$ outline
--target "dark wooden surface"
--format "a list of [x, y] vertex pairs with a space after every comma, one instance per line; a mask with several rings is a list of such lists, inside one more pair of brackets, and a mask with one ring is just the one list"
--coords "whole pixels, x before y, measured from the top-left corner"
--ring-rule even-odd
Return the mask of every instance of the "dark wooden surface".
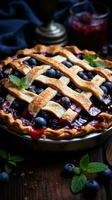
[[[3, 137], [3, 133], [0, 137], [0, 147], [4, 148], [13, 153], [14, 154], [21, 154], [25, 157], [25, 161], [19, 165], [16, 169], [14, 169], [11, 175], [10, 182], [4, 185], [0, 185], [0, 200], [75, 200], [80, 200], [89, 199], [91, 198], [84, 197], [83, 193], [75, 195], [71, 193], [70, 188], [70, 184], [71, 178], [64, 177], [62, 174], [63, 167], [65, 163], [74, 161], [78, 162], [81, 156], [85, 154], [85, 153], [89, 153], [90, 157], [92, 161], [102, 161], [106, 163], [105, 151], [106, 151], [107, 142], [90, 150], [85, 151], [81, 152], [60, 152], [56, 153], [48, 152], [35, 152], [29, 148], [26, 149], [26, 147], [18, 142], [11, 138]], [[112, 181], [109, 185], [108, 182], [104, 188], [103, 184], [96, 197], [91, 199], [96, 200], [112, 200]]]

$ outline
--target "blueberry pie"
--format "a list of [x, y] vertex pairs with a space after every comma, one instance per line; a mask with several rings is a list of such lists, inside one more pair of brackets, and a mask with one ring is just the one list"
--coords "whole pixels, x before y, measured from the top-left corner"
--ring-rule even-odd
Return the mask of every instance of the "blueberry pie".
[[76, 137], [80, 137], [92, 133], [90, 132], [102, 131], [108, 128], [112, 125], [112, 62], [108, 60], [104, 60], [98, 56], [95, 52], [86, 50], [81, 51], [76, 46], [71, 46], [61, 47], [57, 45], [48, 46], [38, 45], [30, 49], [19, 50], [15, 56], [7, 58], [0, 63], [0, 116], [1, 124], [5, 124], [8, 128], [13, 130], [20, 134], [29, 135], [34, 139], [42, 138], [61, 139], [68, 139]]

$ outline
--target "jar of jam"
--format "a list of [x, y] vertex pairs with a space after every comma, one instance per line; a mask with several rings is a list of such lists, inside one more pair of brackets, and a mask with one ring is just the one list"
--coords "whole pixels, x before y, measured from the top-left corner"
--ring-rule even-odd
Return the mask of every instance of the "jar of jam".
[[72, 42], [80, 48], [85, 48], [91, 50], [99, 50], [104, 44], [107, 38], [108, 19], [109, 13], [109, 9], [105, 4], [99, 3], [93, 3], [88, 1], [84, 2], [77, 3], [72, 6], [70, 10], [69, 26], [70, 30], [70, 34]]

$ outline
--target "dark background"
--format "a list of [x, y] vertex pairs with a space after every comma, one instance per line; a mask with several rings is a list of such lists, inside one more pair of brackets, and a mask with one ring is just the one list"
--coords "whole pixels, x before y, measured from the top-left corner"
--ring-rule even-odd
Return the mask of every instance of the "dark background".
[[[34, 46], [33, 45], [38, 41], [34, 40], [34, 33], [35, 27], [39, 25], [39, 26], [42, 25], [43, 21], [48, 20], [48, 15], [46, 11], [47, 6], [48, 10], [53, 9], [49, 6], [51, 6], [51, 2], [54, 2], [54, 6], [56, 6], [56, 9], [53, 16], [52, 16], [55, 20], [66, 24], [68, 17], [69, 12], [69, 8], [76, 2], [78, 2], [78, 0], [59, 0], [57, 6], [57, 0], [0, 0], [0, 60], [6, 57], [6, 56], [14, 54], [17, 50], [22, 48]], [[112, 2], [108, 0], [98, 0], [102, 2], [103, 2], [109, 6], [111, 8], [112, 8], [111, 3], [112, 5]], [[111, 13], [110, 15], [110, 36], [111, 34], [112, 25], [111, 20]], [[40, 6], [40, 2], [43, 6], [43, 7], [42, 11]]]

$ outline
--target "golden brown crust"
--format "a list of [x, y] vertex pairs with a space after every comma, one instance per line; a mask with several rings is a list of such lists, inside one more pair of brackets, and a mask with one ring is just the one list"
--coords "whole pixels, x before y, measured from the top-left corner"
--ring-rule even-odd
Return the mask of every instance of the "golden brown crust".
[[[4, 81], [4, 85], [8, 90], [8, 91], [16, 97], [24, 100], [29, 103], [28, 109], [35, 117], [41, 109], [47, 110], [55, 114], [56, 116], [66, 120], [71, 121], [77, 116], [77, 113], [72, 111], [71, 109], [65, 110], [62, 106], [55, 102], [50, 101], [57, 93], [59, 90], [63, 95], [67, 96], [87, 111], [89, 111], [91, 104], [90, 97], [94, 94], [100, 101], [104, 94], [103, 90], [99, 86], [106, 80], [112, 81], [112, 62], [107, 60], [104, 61], [98, 57], [97, 60], [101, 60], [107, 64], [109, 68], [92, 67], [85, 61], [79, 60], [74, 54], [80, 53], [87, 54], [95, 54], [95, 52], [86, 50], [81, 51], [81, 50], [74, 46], [67, 46], [63, 48], [58, 45], [47, 46], [41, 45], [37, 45], [31, 49], [18, 50], [17, 55], [22, 54], [28, 57], [31, 56], [41, 61], [44, 61], [45, 65], [38, 66], [32, 69], [28, 65], [22, 64], [23, 58], [14, 60], [10, 57], [6, 58], [5, 60], [1, 62], [0, 67], [1, 69], [5, 65], [10, 64], [11, 67], [18, 70], [26, 76], [31, 84], [34, 79], [46, 84], [49, 87], [39, 95], [34, 94], [26, 90], [21, 90], [13, 85], [9, 80], [5, 79], [2, 81], [2, 85]], [[66, 139], [83, 136], [95, 131], [101, 131], [106, 129], [112, 126], [112, 115], [107, 113], [102, 113], [97, 116], [97, 118], [101, 118], [105, 119], [101, 122], [95, 122], [96, 124], [89, 123], [80, 129], [73, 128], [73, 129], [63, 129], [54, 130], [50, 128], [46, 128], [43, 132], [41, 136], [42, 137], [50, 138], [55, 139]], [[0, 110], [0, 117], [1, 121], [4, 121], [6, 125], [11, 129], [16, 131], [21, 134], [31, 134], [32, 127], [28, 126], [23, 126], [21, 119], [14, 119], [11, 113], [6, 113], [2, 110]], [[53, 78], [47, 78], [43, 75], [40, 75], [52, 66], [57, 70], [59, 70], [65, 75], [58, 80]], [[77, 75], [78, 72], [84, 69], [98, 73], [91, 82], [83, 80]], [[74, 91], [66, 85], [70, 82], [70, 81], [81, 89], [87, 91], [80, 93]], [[64, 64], [60, 63], [60, 59], [64, 59], [65, 57], [75, 65], [71, 69], [67, 68]], [[60, 55], [53, 58], [46, 57], [38, 53], [43, 52], [51, 53], [53, 55], [57, 54]]]

